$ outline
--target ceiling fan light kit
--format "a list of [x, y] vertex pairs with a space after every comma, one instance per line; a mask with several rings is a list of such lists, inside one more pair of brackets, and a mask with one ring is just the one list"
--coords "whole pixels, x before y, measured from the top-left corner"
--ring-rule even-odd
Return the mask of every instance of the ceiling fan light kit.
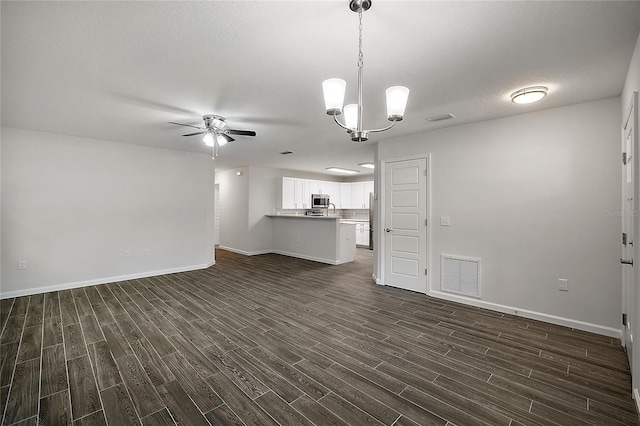
[[[388, 127], [370, 130], [363, 129], [363, 96], [362, 92], [363, 78], [362, 26], [362, 13], [370, 8], [372, 4], [372, 0], [351, 0], [349, 4], [350, 10], [359, 14], [359, 51], [357, 64], [358, 68], [358, 104], [350, 104], [343, 107], [346, 88], [346, 82], [338, 78], [332, 78], [325, 80], [322, 84], [325, 102], [326, 114], [333, 116], [335, 122], [341, 127], [347, 130], [347, 133], [351, 135], [351, 140], [357, 142], [367, 141], [369, 133], [385, 131], [394, 126], [396, 122], [403, 120], [409, 93], [409, 89], [403, 86], [394, 86], [386, 89], [387, 118], [391, 123]], [[345, 116], [345, 124], [341, 123], [336, 117], [344, 112]]]
[[218, 156], [218, 148], [224, 146], [229, 142], [233, 142], [235, 139], [230, 136], [232, 134], [242, 136], [257, 136], [255, 131], [228, 129], [226, 119], [222, 116], [211, 114], [202, 116], [205, 126], [204, 128], [182, 123], [172, 122], [168, 122], [171, 124], [195, 128], [201, 131], [182, 135], [185, 136], [204, 135], [202, 141], [204, 145], [213, 148], [213, 159]]

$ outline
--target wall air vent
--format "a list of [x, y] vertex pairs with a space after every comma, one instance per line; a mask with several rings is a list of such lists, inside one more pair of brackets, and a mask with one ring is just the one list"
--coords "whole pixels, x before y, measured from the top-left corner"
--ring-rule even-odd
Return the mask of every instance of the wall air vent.
[[291, 151], [284, 151], [279, 153], [282, 155], [287, 155], [292, 154], [295, 152]]
[[455, 117], [453, 114], [449, 113], [445, 114], [436, 116], [428, 117], [425, 119], [430, 122], [435, 122], [447, 120], [455, 118]]
[[441, 289], [445, 291], [462, 294], [467, 296], [480, 297], [480, 258], [475, 258], [441, 254]]

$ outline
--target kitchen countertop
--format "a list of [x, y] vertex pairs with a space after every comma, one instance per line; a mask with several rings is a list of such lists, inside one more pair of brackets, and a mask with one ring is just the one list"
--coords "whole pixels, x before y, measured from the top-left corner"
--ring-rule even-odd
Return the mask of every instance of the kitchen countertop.
[[270, 214], [265, 216], [268, 216], [266, 217], [283, 218], [288, 218], [307, 219], [334, 220], [338, 220], [342, 219], [338, 216], [317, 216], [295, 215], [278, 215]]

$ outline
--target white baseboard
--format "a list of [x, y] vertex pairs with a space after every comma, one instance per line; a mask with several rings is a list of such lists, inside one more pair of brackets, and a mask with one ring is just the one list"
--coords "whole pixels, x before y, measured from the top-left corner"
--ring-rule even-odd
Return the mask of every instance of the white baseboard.
[[373, 280], [375, 284], [380, 285], [384, 285], [384, 283], [376, 277], [376, 275], [372, 273], [372, 280]]
[[271, 253], [276, 254], [308, 260], [332, 265], [337, 265], [348, 262], [342, 262], [338, 260], [334, 260], [316, 257], [297, 253], [293, 253], [280, 250], [265, 250], [249, 252], [237, 249], [224, 246], [220, 246], [219, 248], [225, 250], [244, 255], [249, 256], [265, 254]]
[[460, 296], [437, 291], [430, 291], [429, 296], [436, 298], [452, 301], [464, 304], [527, 318], [581, 330], [591, 332], [616, 338], [621, 338], [621, 333], [619, 329], [581, 321], [563, 317], [556, 316], [539, 312], [531, 311], [513, 307]]
[[273, 250], [272, 252], [276, 254], [308, 260], [332, 265], [337, 265], [339, 261], [315, 257], [297, 253], [292, 253], [279, 250]]
[[251, 251], [246, 251], [233, 248], [225, 246], [218, 246], [220, 249], [240, 254], [248, 256], [260, 255], [265, 254], [273, 253], [273, 251], [269, 249], [265, 250]]
[[143, 278], [174, 273], [190, 271], [209, 268], [215, 264], [215, 260], [207, 264], [193, 265], [182, 267], [166, 269], [162, 270], [148, 271], [134, 274], [93, 279], [93, 280], [80, 281], [49, 286], [45, 286], [25, 289], [4, 293], [0, 293], [0, 299], [12, 298], [30, 295], [34, 294], [51, 292], [96, 285], [129, 280], [132, 279]]
[[640, 418], [640, 393], [638, 389], [639, 388], [634, 388], [633, 393], [633, 398], [635, 402], [636, 409], [636, 413]]

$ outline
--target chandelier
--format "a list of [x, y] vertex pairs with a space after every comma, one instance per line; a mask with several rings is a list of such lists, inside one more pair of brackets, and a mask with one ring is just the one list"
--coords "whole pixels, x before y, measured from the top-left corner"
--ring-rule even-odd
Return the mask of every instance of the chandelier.
[[[403, 86], [394, 86], [386, 89], [387, 118], [391, 123], [388, 127], [370, 130], [363, 130], [363, 97], [362, 93], [363, 77], [362, 26], [362, 13], [371, 7], [372, 0], [351, 0], [349, 4], [350, 10], [358, 13], [359, 21], [359, 50], [357, 63], [358, 71], [358, 104], [349, 104], [343, 107], [346, 87], [346, 81], [335, 77], [322, 82], [325, 102], [326, 113], [333, 116], [335, 122], [341, 127], [345, 129], [350, 136], [352, 141], [359, 142], [367, 141], [369, 133], [385, 131], [393, 127], [395, 123], [403, 119], [409, 93], [409, 89]], [[344, 112], [345, 124], [341, 123], [336, 117]]]

